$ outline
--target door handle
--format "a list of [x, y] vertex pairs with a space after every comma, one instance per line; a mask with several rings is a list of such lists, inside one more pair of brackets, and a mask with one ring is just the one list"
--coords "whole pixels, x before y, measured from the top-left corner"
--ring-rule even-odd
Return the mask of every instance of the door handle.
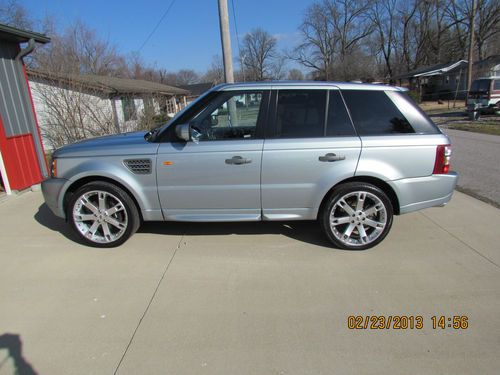
[[252, 160], [247, 158], [244, 158], [240, 156], [235, 156], [230, 159], [226, 159], [225, 162], [226, 164], [235, 165], [248, 164], [252, 162]]
[[318, 157], [319, 161], [326, 162], [332, 162], [336, 161], [345, 160], [346, 157], [344, 155], [340, 155], [338, 156], [334, 153], [327, 153], [326, 155]]

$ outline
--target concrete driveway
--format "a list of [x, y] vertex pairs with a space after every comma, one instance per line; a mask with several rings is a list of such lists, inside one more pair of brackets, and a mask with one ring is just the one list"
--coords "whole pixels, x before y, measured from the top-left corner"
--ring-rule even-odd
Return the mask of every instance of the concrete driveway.
[[[500, 210], [457, 192], [448, 207], [432, 209], [396, 218], [391, 234], [375, 249], [356, 252], [342, 251], [330, 248], [314, 223], [166, 224], [148, 224], [121, 248], [109, 250], [87, 248], [74, 242], [63, 221], [54, 217], [43, 204], [40, 193], [27, 193], [0, 203], [0, 374], [12, 374], [16, 368], [23, 374], [382, 374], [497, 374], [500, 363]], [[346, 325], [348, 315], [421, 315], [424, 325], [423, 330], [349, 330]], [[433, 315], [450, 317], [457, 315], [468, 317], [469, 326], [467, 330], [433, 329], [431, 319]]]

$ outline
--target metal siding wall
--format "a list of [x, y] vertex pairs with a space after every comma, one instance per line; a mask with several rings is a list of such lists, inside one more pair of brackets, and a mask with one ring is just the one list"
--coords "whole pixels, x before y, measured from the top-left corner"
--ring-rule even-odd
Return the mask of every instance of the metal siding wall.
[[22, 62], [14, 60], [19, 50], [19, 46], [16, 44], [1, 42], [0, 45], [0, 115], [3, 119], [4, 130], [7, 137], [15, 136], [25, 134], [31, 134], [36, 152], [36, 158], [43, 176], [47, 178], [47, 171], [44, 151], [41, 142], [39, 130], [36, 121], [33, 106], [31, 100], [29, 89]]

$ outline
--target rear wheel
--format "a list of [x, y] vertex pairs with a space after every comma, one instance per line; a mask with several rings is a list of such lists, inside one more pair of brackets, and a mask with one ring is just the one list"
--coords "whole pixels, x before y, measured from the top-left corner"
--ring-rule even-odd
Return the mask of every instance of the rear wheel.
[[381, 189], [371, 184], [354, 182], [341, 185], [333, 191], [324, 207], [320, 217], [322, 228], [332, 243], [339, 248], [353, 250], [361, 250], [373, 247], [382, 241], [388, 233], [392, 225], [393, 215], [393, 208], [389, 199]]
[[121, 245], [138, 229], [140, 222], [139, 214], [136, 205], [127, 193], [115, 185], [105, 182], [91, 182], [80, 187], [71, 197], [68, 205], [67, 216], [73, 228], [78, 236], [87, 244], [96, 247], [113, 247]]

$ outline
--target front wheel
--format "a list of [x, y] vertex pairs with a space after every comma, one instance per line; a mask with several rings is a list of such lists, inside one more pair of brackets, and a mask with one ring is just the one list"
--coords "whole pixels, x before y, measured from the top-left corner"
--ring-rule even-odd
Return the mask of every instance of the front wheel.
[[326, 202], [320, 217], [322, 228], [332, 243], [338, 248], [352, 250], [361, 250], [371, 248], [382, 241], [388, 233], [392, 225], [393, 215], [393, 207], [386, 194], [379, 188], [371, 184], [354, 182], [341, 185], [334, 190]]
[[113, 247], [118, 246], [125, 242], [138, 228], [140, 223], [140, 219], [136, 205], [127, 193], [117, 186], [106, 182], [91, 182], [80, 187], [70, 198], [67, 210], [67, 216], [72, 226], [76, 233], [86, 244], [96, 247]]

